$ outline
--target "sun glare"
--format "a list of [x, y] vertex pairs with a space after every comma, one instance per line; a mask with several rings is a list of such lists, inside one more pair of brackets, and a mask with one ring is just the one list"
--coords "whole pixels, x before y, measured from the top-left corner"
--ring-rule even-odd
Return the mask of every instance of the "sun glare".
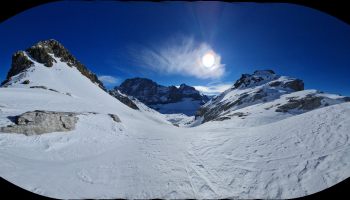
[[213, 53], [209, 52], [210, 53], [206, 53], [202, 58], [202, 63], [205, 67], [210, 68], [214, 65], [215, 61], [215, 55], [214, 57]]

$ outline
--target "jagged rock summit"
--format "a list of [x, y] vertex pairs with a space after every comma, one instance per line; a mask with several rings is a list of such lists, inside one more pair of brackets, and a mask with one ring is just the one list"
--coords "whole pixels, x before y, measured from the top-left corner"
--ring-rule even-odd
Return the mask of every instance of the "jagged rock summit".
[[100, 87], [101, 89], [106, 90], [102, 82], [98, 80], [97, 76], [89, 70], [81, 63], [61, 44], [57, 41], [53, 39], [41, 41], [34, 45], [24, 51], [18, 51], [13, 54], [11, 67], [7, 75], [7, 78], [2, 84], [3, 87], [7, 87], [11, 83], [12, 77], [13, 77], [25, 71], [31, 67], [34, 66], [34, 62], [39, 63], [49, 68], [53, 66], [53, 64], [58, 62], [58, 61], [66, 63], [70, 67], [75, 67], [82, 74], [89, 79], [94, 83]]
[[234, 83], [233, 88], [234, 89], [243, 89], [257, 86], [262, 85], [269, 82], [269, 86], [274, 87], [280, 87], [286, 89], [290, 89], [294, 91], [299, 91], [304, 90], [304, 83], [302, 80], [298, 79], [289, 79], [288, 81], [282, 80], [278, 80], [281, 76], [276, 74], [273, 70], [257, 70], [252, 74], [242, 74], [240, 78]]

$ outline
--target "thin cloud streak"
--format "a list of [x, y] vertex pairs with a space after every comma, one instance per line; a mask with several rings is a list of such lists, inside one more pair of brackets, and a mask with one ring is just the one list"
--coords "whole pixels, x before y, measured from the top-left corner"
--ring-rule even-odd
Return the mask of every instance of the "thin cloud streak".
[[[130, 48], [129, 53], [132, 57], [136, 65], [150, 69], [159, 73], [175, 74], [195, 77], [201, 79], [219, 79], [225, 72], [225, 65], [221, 63], [221, 57], [208, 44], [203, 42], [201, 43], [196, 42], [192, 37], [180, 37], [178, 38], [174, 38], [163, 44], [156, 47], [147, 46], [149, 47], [138, 45]], [[213, 53], [215, 57], [215, 62], [213, 66], [209, 68], [204, 66], [201, 61], [203, 56], [209, 52]]]
[[104, 85], [110, 85], [108, 86], [113, 85], [114, 85], [118, 83], [119, 81], [118, 79], [112, 76], [108, 75], [100, 75], [102, 76], [98, 76], [98, 79], [103, 82]]

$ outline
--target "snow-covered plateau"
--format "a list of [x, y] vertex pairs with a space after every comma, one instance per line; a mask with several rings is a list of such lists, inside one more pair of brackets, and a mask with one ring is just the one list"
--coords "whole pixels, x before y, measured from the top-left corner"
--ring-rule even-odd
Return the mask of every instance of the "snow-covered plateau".
[[[190, 198], [293, 198], [315, 193], [334, 185], [350, 176], [350, 103], [342, 100], [341, 96], [318, 93], [313, 90], [291, 91], [277, 95], [265, 102], [251, 103], [250, 99], [246, 106], [230, 107], [226, 112], [215, 112], [215, 119], [230, 116], [224, 120], [210, 120], [201, 124], [202, 115], [195, 119], [182, 114], [161, 114], [139, 102], [135, 101], [139, 109], [132, 109], [102, 89], [99, 84], [82, 74], [81, 70], [58, 57], [58, 52], [48, 53], [54, 60], [49, 68], [26, 53], [23, 54], [30, 64], [28, 68], [13, 76], [0, 89], [0, 127], [15, 126], [14, 117], [29, 111], [37, 110], [67, 112], [75, 113], [78, 118], [74, 130], [27, 136], [19, 133], [0, 132], [0, 176], [13, 183], [32, 192], [50, 197], [67, 199], [92, 198], [167, 198], [171, 199]], [[303, 112], [293, 107], [280, 113], [274, 110], [285, 104], [292, 98], [296, 99], [305, 97], [309, 94], [323, 96], [321, 107]], [[225, 95], [204, 105], [212, 110], [214, 103], [227, 102], [227, 98], [236, 98], [239, 92], [231, 90], [226, 91]], [[273, 93], [282, 89], [271, 90], [265, 87], [263, 89]], [[256, 88], [249, 91], [244, 97], [248, 97]]]

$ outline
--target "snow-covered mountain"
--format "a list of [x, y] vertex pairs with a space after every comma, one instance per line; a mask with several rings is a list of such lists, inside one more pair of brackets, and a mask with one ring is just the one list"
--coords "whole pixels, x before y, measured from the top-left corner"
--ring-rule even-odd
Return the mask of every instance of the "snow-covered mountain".
[[189, 86], [185, 84], [181, 84], [178, 88], [175, 86], [164, 86], [160, 85], [153, 81], [149, 79], [143, 78], [133, 78], [131, 79], [126, 79], [119, 87], [115, 87], [111, 92], [112, 96], [114, 94], [122, 93], [136, 98], [148, 106], [164, 114], [182, 113], [188, 115], [194, 115], [198, 108], [209, 100], [207, 96], [202, 94], [193, 87]]
[[[47, 44], [58, 41], [49, 40], [38, 43], [38, 55], [23, 51], [13, 61], [10, 75], [0, 89], [0, 176], [13, 183], [32, 192], [51, 197], [67, 199], [92, 198], [112, 198], [145, 199], [158, 198], [175, 199], [202, 198], [206, 199], [231, 198], [249, 199], [254, 198], [275, 199], [300, 197], [320, 191], [334, 185], [350, 176], [350, 104], [345, 97], [321, 93], [314, 90], [302, 90], [300, 81], [265, 72], [254, 73], [248, 81], [243, 81], [207, 104], [209, 111], [214, 109], [213, 104], [234, 102], [241, 97], [244, 107], [228, 106], [229, 113], [213, 112], [213, 119], [193, 127], [183, 127], [193, 119], [180, 114], [164, 115], [148, 107], [136, 99], [122, 93], [111, 96], [98, 81], [93, 74], [72, 63], [72, 59], [67, 59]], [[215, 119], [227, 117], [230, 113], [234, 114], [223, 121]], [[265, 79], [259, 81], [261, 75]], [[256, 94], [263, 94], [261, 98]]]
[[[30, 68], [36, 65], [43, 67], [50, 68], [59, 62], [63, 62], [70, 67], [76, 69], [83, 75], [89, 79], [94, 83], [104, 90], [105, 89], [101, 81], [99, 81], [96, 75], [90, 71], [81, 63], [61, 44], [57, 40], [49, 39], [51, 40], [42, 41], [23, 51], [19, 51], [15, 53], [12, 57], [12, 64], [10, 69], [7, 75], [7, 79], [2, 83], [2, 87], [6, 87], [20, 83], [29, 86], [34, 84], [28, 79], [24, 80], [27, 73], [24, 73]], [[32, 74], [36, 74], [39, 67], [35, 68], [32, 68]], [[46, 83], [55, 82], [53, 81], [49, 81]]]
[[196, 124], [212, 121], [220, 121], [230, 119], [234, 119], [240, 125], [244, 124], [250, 126], [260, 125], [278, 120], [284, 119], [291, 116], [327, 106], [350, 101], [350, 98], [338, 95], [328, 94], [315, 90], [304, 90], [304, 84], [302, 80], [290, 77], [277, 75], [273, 70], [259, 70], [251, 74], [244, 74], [234, 83], [232, 87], [225, 91], [221, 94], [212, 99], [204, 105], [200, 107], [196, 114]]

